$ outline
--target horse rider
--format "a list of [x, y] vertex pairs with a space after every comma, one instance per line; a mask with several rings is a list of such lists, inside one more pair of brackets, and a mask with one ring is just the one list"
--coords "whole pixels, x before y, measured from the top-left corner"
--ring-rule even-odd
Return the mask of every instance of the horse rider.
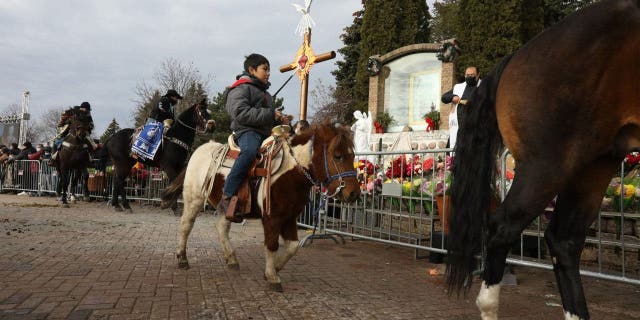
[[158, 122], [163, 122], [164, 130], [168, 130], [173, 124], [175, 117], [175, 105], [183, 98], [175, 89], [170, 89], [160, 100], [156, 107], [152, 109], [150, 113], [149, 118]]
[[64, 111], [61, 116], [58, 126], [58, 134], [54, 139], [54, 144], [53, 146], [55, 151], [49, 162], [50, 166], [54, 166], [56, 164], [58, 152], [65, 138], [69, 133], [71, 124], [75, 116], [84, 118], [87, 122], [87, 134], [85, 138], [87, 145], [91, 146], [92, 150], [96, 150], [97, 146], [89, 137], [94, 125], [90, 112], [91, 110], [90, 102], [82, 102], [80, 106], [75, 106]]
[[146, 123], [142, 131], [132, 146], [132, 157], [139, 157], [149, 159], [153, 159], [162, 139], [162, 135], [172, 126], [175, 118], [175, 105], [183, 98], [175, 89], [169, 89], [166, 94], [162, 97], [155, 107], [151, 110]]

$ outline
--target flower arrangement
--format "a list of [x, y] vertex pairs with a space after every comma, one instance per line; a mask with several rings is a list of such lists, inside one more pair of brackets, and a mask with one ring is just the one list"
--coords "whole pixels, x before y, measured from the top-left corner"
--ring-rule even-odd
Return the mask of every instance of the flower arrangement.
[[635, 207], [640, 210], [640, 168], [635, 168], [629, 172], [626, 176], [621, 179], [619, 176], [612, 179], [606, 191], [602, 204], [604, 210], [628, 211], [633, 212]]
[[[380, 112], [376, 115], [376, 119], [374, 123], [374, 127], [376, 128], [376, 133], [382, 133], [386, 132], [388, 127], [396, 123], [395, 119], [389, 113], [385, 112]], [[378, 132], [378, 130], [382, 130], [382, 132]]]
[[445, 195], [449, 195], [449, 191], [452, 181], [452, 177], [450, 172], [453, 161], [453, 157], [446, 156], [444, 160], [439, 158], [436, 166], [436, 170], [433, 178], [429, 183], [427, 187], [422, 189], [428, 194], [434, 196]]
[[440, 124], [440, 112], [435, 110], [435, 106], [432, 102], [431, 109], [431, 111], [427, 113], [423, 116], [427, 125], [426, 130], [428, 132], [435, 130], [439, 130]]

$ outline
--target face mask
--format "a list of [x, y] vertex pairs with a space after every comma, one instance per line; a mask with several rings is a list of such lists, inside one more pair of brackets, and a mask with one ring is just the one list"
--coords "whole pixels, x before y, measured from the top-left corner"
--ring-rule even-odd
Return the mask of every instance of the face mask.
[[465, 81], [467, 84], [467, 85], [474, 86], [477, 84], [477, 79], [474, 77], [467, 77], [466, 76]]

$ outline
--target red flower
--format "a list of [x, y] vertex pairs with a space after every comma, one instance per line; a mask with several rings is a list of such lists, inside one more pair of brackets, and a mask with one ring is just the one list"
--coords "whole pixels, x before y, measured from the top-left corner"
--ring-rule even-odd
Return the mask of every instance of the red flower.
[[640, 163], [640, 152], [632, 152], [628, 154], [627, 154], [624, 160], [626, 164], [626, 166], [631, 167], [639, 163]]
[[433, 158], [429, 158], [425, 160], [422, 165], [423, 170], [427, 170], [430, 171], [434, 169], [433, 164], [434, 164], [434, 160]]
[[407, 165], [406, 159], [404, 155], [401, 155], [393, 161], [391, 166], [387, 169], [386, 174], [387, 177], [390, 178], [399, 177], [403, 177], [405, 173], [404, 169], [408, 166]]
[[361, 170], [365, 171], [366, 174], [369, 175], [374, 173], [374, 164], [369, 161], [365, 159], [363, 159], [358, 161], [358, 168]]

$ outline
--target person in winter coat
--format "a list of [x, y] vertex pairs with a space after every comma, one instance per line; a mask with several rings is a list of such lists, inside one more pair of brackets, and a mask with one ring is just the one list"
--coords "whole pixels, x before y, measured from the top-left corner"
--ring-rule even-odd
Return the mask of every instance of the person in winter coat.
[[243, 222], [243, 213], [235, 212], [235, 205], [230, 205], [234, 197], [236, 197], [241, 184], [245, 178], [250, 166], [256, 157], [262, 142], [271, 134], [271, 130], [276, 123], [283, 120], [283, 116], [281, 112], [275, 110], [272, 96], [266, 91], [269, 87], [270, 67], [269, 61], [262, 55], [254, 53], [246, 57], [244, 64], [244, 72], [236, 77], [236, 81], [227, 89], [226, 109], [231, 118], [231, 128], [235, 141], [241, 149], [240, 153], [233, 165], [229, 174], [226, 178], [222, 198], [217, 208], [218, 212], [224, 213], [227, 219], [233, 222]]

